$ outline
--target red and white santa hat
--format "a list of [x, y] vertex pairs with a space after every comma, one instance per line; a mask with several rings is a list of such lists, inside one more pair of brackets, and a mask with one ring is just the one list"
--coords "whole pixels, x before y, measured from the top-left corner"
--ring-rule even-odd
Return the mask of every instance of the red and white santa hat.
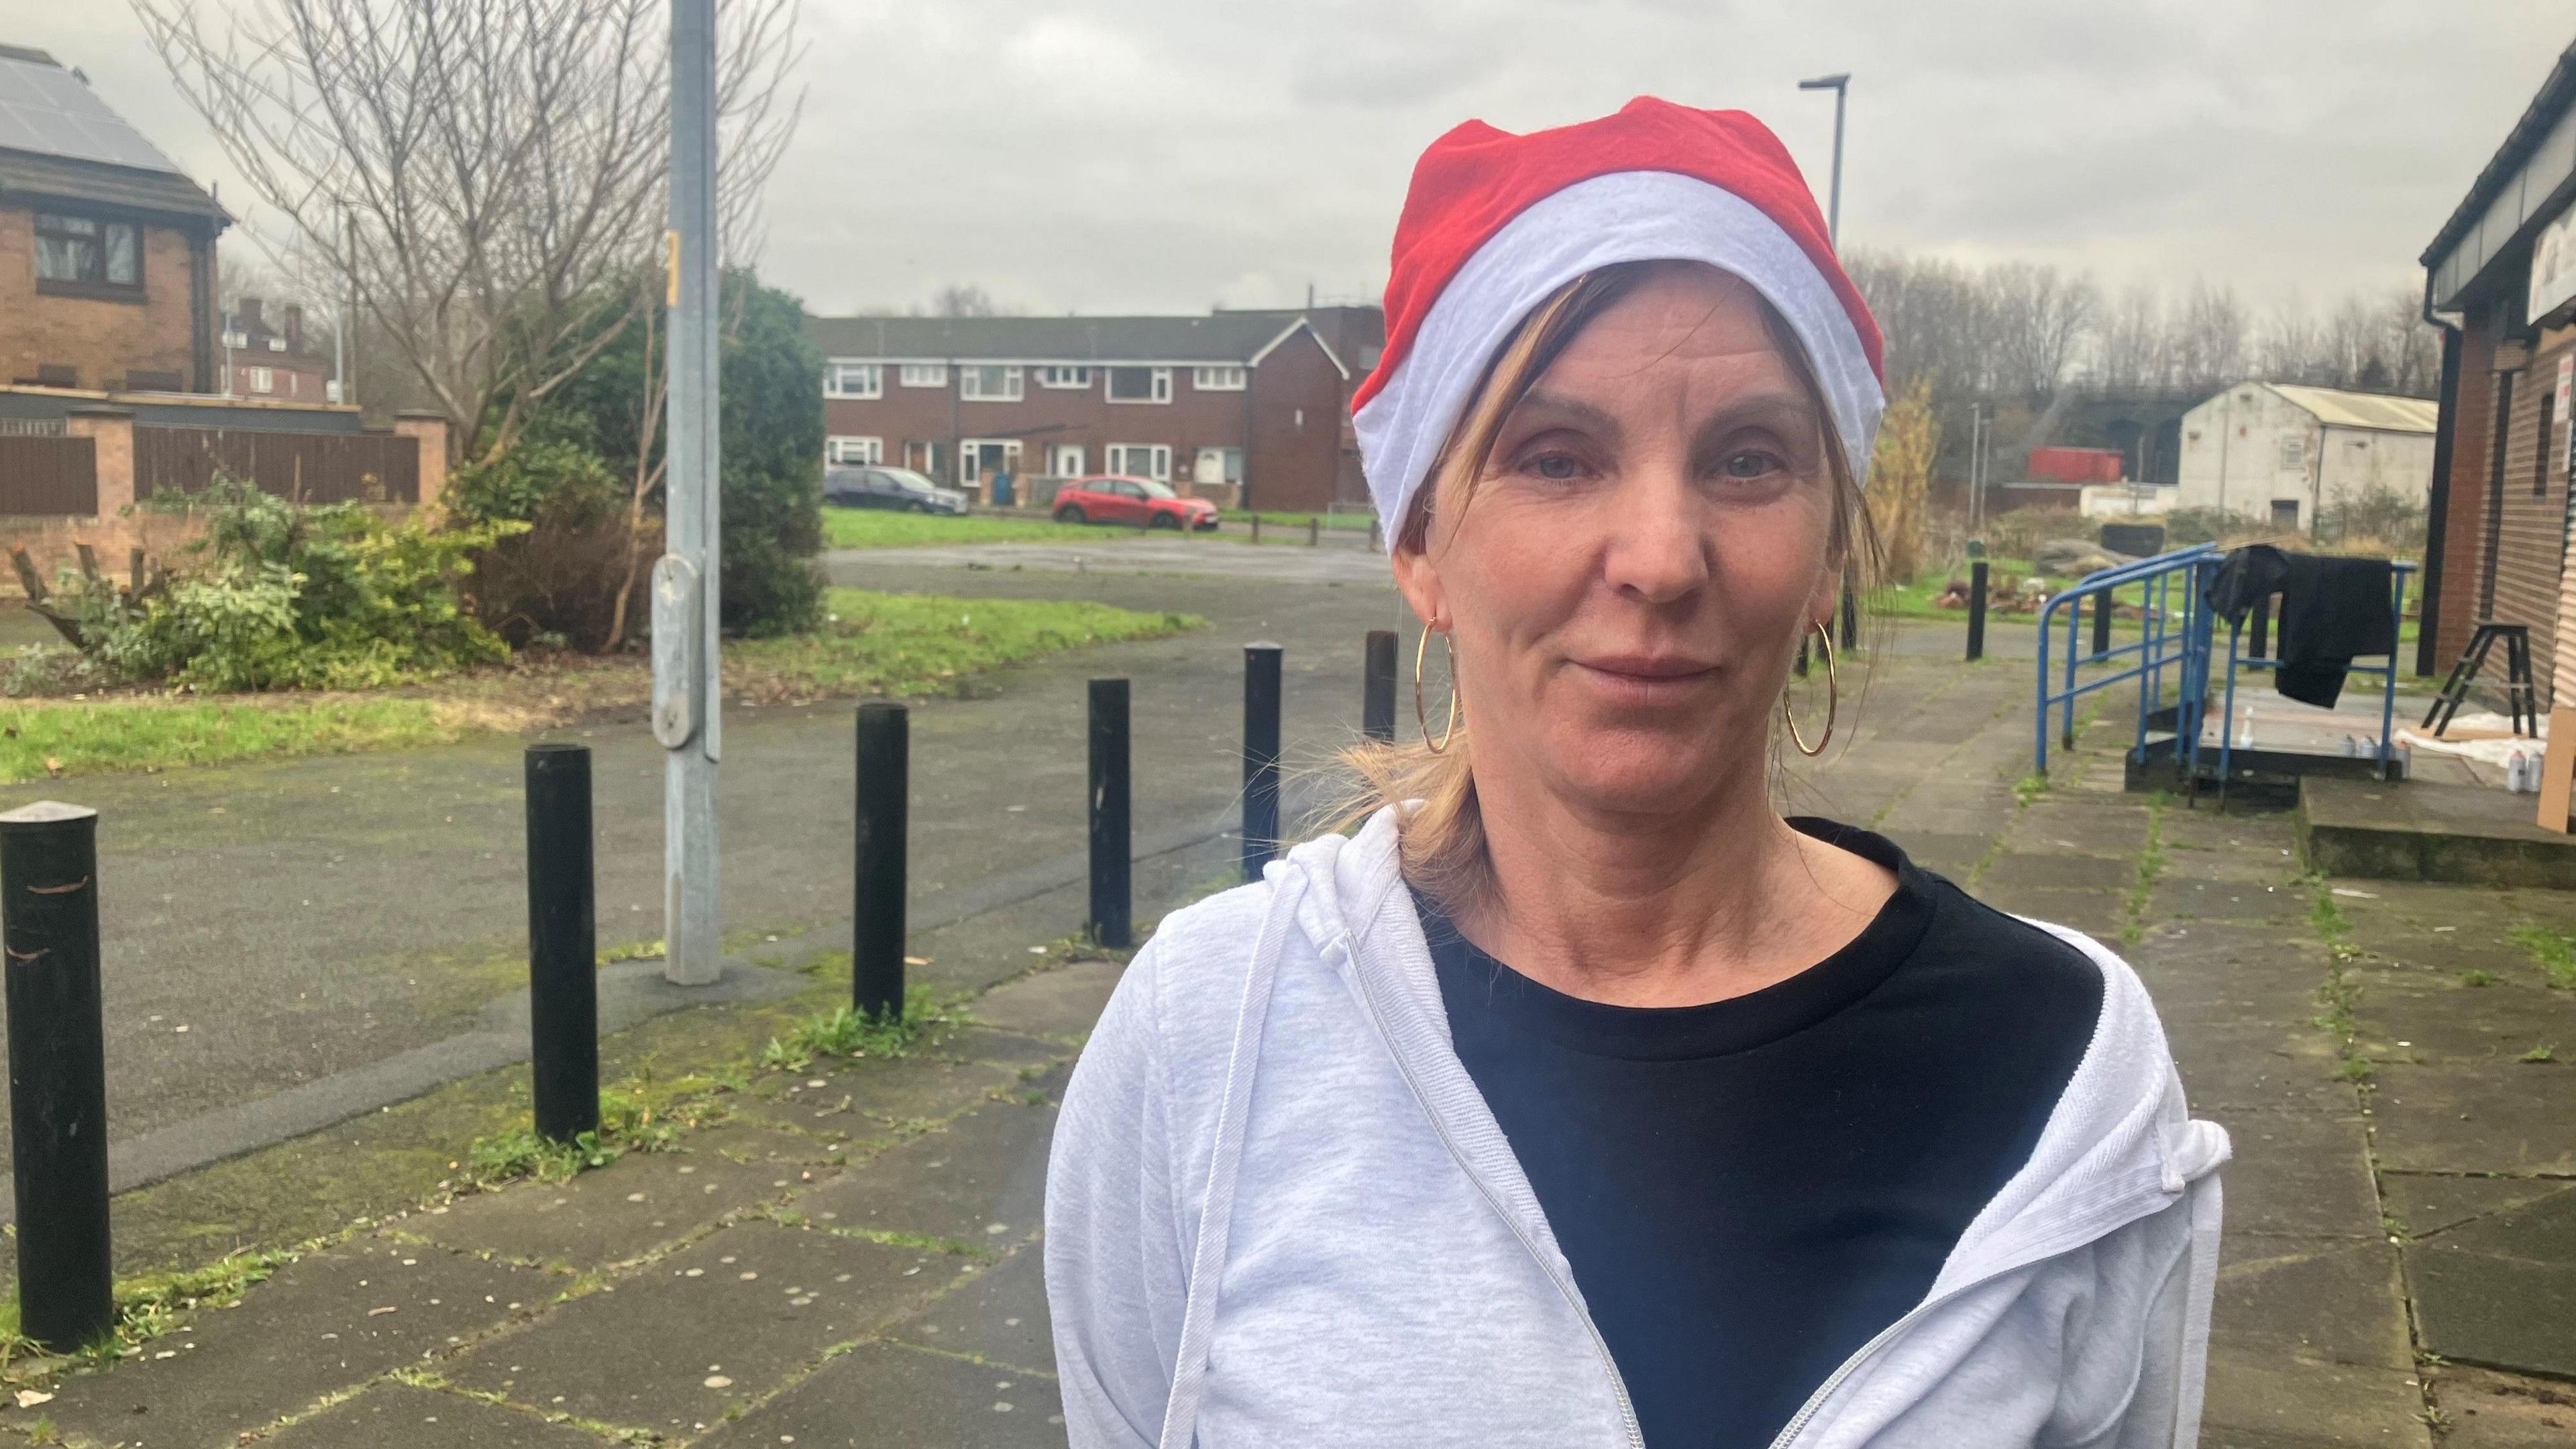
[[1743, 279], [1776, 309], [1802, 344], [1855, 477], [1864, 477], [1884, 403], [1881, 335], [1861, 296], [1838, 262], [1813, 196], [1783, 145], [1760, 121], [1741, 111], [1705, 111], [1642, 96], [1608, 117], [1520, 137], [1472, 120], [1436, 139], [1417, 164], [1396, 233], [1385, 303], [1388, 337], [1380, 363], [1354, 394], [1354, 419], [1366, 475], [1390, 545], [1491, 359], [1523, 318], [1561, 286], [1588, 272], [1617, 263], [1662, 260], [1701, 261]]

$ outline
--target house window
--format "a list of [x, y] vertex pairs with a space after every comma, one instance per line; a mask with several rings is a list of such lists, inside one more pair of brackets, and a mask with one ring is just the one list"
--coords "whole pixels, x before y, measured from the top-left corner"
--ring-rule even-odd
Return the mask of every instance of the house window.
[[1202, 447], [1197, 450], [1192, 477], [1195, 483], [1212, 485], [1241, 483], [1243, 474], [1243, 449], [1228, 447]]
[[1084, 389], [1089, 387], [1091, 380], [1091, 370], [1086, 366], [1053, 365], [1037, 368], [1037, 375], [1041, 387], [1052, 389]]
[[2279, 440], [2279, 466], [2281, 471], [2288, 472], [2303, 471], [2305, 466], [2304, 438], [2290, 437]]
[[882, 438], [872, 436], [834, 435], [827, 437], [827, 463], [838, 466], [875, 465], [883, 463]]
[[272, 368], [262, 367], [250, 367], [245, 369], [247, 390], [254, 394], [266, 394], [274, 391], [274, 374]]
[[1199, 391], [1240, 391], [1246, 387], [1246, 368], [1239, 366], [1200, 366], [1193, 369], [1193, 387]]
[[853, 399], [875, 399], [882, 396], [882, 369], [877, 363], [834, 361], [826, 365], [824, 393], [826, 397]]
[[1017, 365], [968, 365], [960, 368], [960, 397], [964, 400], [1017, 401], [1023, 397], [1023, 369]]
[[944, 364], [929, 364], [907, 363], [900, 366], [899, 381], [901, 386], [914, 388], [945, 387], [948, 381], [948, 367]]
[[1171, 398], [1171, 369], [1167, 367], [1112, 367], [1107, 370], [1107, 401], [1114, 403], [1168, 403]]
[[137, 225], [55, 213], [35, 213], [36, 273], [38, 281], [132, 288], [141, 286], [140, 238]]
[[1110, 444], [1106, 450], [1106, 471], [1113, 474], [1147, 477], [1166, 482], [1170, 479], [1172, 451], [1168, 445]]

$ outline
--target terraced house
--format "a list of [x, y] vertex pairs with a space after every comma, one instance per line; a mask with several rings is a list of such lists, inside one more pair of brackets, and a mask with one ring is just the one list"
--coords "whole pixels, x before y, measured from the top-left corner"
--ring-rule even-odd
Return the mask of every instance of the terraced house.
[[[823, 353], [827, 462], [905, 465], [990, 503], [1040, 503], [1054, 480], [1109, 473], [1150, 477], [1235, 507], [1317, 511], [1335, 502], [1366, 503], [1349, 421], [1349, 396], [1383, 344], [1383, 320], [1376, 308], [1323, 308], [1304, 311], [1219, 311], [1204, 316], [1054, 317], [809, 317], [807, 327]], [[1013, 478], [1008, 498], [995, 487], [1003, 473]]]

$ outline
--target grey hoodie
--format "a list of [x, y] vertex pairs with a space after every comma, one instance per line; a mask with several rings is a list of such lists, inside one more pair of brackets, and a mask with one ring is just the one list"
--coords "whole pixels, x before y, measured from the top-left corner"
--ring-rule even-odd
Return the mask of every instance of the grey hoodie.
[[[1256, 882], [1170, 916], [1127, 971], [1071, 1079], [1057, 1131], [1047, 1191], [1045, 1266], [1067, 1424], [1073, 1449], [1256, 1445], [1641, 1446], [1623, 1383], [1519, 1165], [1455, 1051], [1418, 915], [1400, 877], [1391, 809], [1356, 833], [1303, 844]], [[2218, 1245], [2223, 1130], [2191, 1119], [2153, 1007], [2130, 968], [2083, 935], [2048, 927], [2099, 965], [2106, 983], [2096, 1032], [2025, 1166], [1971, 1222], [1923, 1301], [1829, 1376], [1774, 1446], [2193, 1446]]]

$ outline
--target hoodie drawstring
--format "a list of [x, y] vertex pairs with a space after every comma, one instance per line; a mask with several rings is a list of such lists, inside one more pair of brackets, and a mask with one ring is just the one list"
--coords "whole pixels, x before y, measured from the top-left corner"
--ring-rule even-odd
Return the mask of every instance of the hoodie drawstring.
[[1269, 877], [1273, 893], [1254, 946], [1229, 1059], [1190, 1275], [1180, 1337], [1158, 1449], [1188, 1449], [1195, 1435], [1213, 1333], [1219, 1279], [1225, 1259], [1236, 1184], [1255, 1071], [1278, 963], [1306, 881], [1301, 872], [1274, 867]]

